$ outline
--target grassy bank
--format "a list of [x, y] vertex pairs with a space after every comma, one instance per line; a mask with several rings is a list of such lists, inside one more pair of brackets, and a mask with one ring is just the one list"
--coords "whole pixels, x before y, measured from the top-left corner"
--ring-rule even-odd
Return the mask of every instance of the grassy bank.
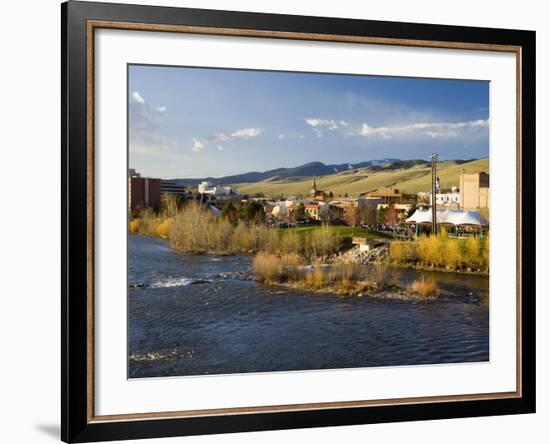
[[150, 211], [145, 211], [137, 218], [130, 221], [129, 228], [130, 233], [161, 237], [169, 240], [172, 247], [180, 251], [196, 254], [211, 252], [222, 254], [267, 252], [268, 253], [283, 255], [295, 254], [303, 257], [312, 258], [327, 257], [351, 246], [351, 236], [359, 234], [367, 235], [368, 231], [360, 228], [330, 226], [308, 227], [281, 229], [271, 228], [264, 225], [247, 224], [241, 221], [234, 223], [223, 217], [217, 217], [202, 205], [190, 203], [169, 215], [165, 214], [158, 215]]
[[431, 299], [439, 296], [440, 291], [435, 281], [423, 278], [414, 282], [407, 288], [400, 288], [395, 285], [385, 266], [375, 267], [368, 276], [364, 276], [364, 269], [355, 264], [339, 264], [328, 267], [324, 267], [317, 265], [309, 268], [303, 267], [305, 261], [298, 255], [278, 255], [260, 252], [256, 256], [253, 261], [253, 269], [257, 281], [272, 285], [276, 285], [316, 292], [327, 292], [350, 296], [379, 295], [388, 291], [402, 299]]
[[445, 232], [437, 236], [420, 236], [418, 240], [410, 241], [394, 241], [390, 243], [389, 254], [389, 261], [397, 265], [406, 266], [413, 266], [425, 268], [440, 268], [453, 271], [466, 270], [484, 272], [489, 272], [489, 238], [473, 238], [473, 237], [462, 239], [448, 237]]

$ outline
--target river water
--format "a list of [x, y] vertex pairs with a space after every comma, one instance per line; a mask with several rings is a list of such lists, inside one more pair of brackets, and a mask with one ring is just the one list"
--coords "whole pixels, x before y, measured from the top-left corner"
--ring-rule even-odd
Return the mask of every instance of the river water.
[[[489, 357], [488, 277], [449, 273], [425, 273], [438, 281], [441, 288], [452, 294], [436, 302], [418, 304], [365, 297], [346, 297], [329, 294], [320, 294], [270, 287], [250, 281], [213, 278], [220, 273], [232, 273], [249, 269], [252, 257], [248, 255], [223, 256], [211, 255], [190, 256], [172, 250], [165, 241], [153, 238], [129, 235], [129, 284], [143, 286], [129, 289], [128, 298], [129, 378], [258, 372], [488, 361]], [[392, 277], [403, 284], [418, 278], [422, 271], [393, 269]]]

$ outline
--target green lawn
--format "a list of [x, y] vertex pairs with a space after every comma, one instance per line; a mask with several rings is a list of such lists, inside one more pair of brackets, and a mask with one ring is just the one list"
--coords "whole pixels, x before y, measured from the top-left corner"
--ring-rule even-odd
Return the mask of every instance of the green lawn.
[[[370, 239], [388, 237], [384, 234], [380, 233], [371, 231], [367, 229], [359, 227], [341, 226], [328, 226], [328, 228], [339, 236], [344, 237], [365, 236]], [[321, 228], [321, 226], [305, 226], [307, 227], [285, 228], [281, 228], [280, 230], [288, 231], [292, 230], [302, 236], [305, 236], [313, 231]]]

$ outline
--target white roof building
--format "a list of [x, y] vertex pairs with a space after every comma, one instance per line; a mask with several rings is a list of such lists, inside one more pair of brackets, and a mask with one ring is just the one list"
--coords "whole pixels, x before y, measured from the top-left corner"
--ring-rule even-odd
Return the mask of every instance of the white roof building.
[[277, 203], [273, 208], [271, 214], [276, 217], [283, 217], [287, 215], [288, 213], [287, 206], [283, 203]]
[[[453, 210], [449, 209], [436, 209], [436, 221], [438, 224], [447, 225], [464, 226], [468, 225], [473, 226], [486, 226], [489, 224], [478, 211]], [[413, 215], [406, 219], [405, 223], [418, 224], [432, 223], [432, 208], [427, 209], [417, 209]]]

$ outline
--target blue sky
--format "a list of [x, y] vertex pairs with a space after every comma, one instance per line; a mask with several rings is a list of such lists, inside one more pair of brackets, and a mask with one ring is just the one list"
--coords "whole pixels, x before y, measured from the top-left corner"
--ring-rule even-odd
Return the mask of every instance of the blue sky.
[[129, 164], [144, 175], [164, 178], [220, 176], [294, 166], [313, 161], [319, 161], [329, 164], [351, 163], [388, 157], [405, 159], [426, 158], [433, 152], [438, 152], [441, 159], [467, 159], [489, 156], [489, 83], [481, 81], [446, 80], [326, 74], [276, 72], [130, 65], [129, 70], [128, 95], [129, 99]]

